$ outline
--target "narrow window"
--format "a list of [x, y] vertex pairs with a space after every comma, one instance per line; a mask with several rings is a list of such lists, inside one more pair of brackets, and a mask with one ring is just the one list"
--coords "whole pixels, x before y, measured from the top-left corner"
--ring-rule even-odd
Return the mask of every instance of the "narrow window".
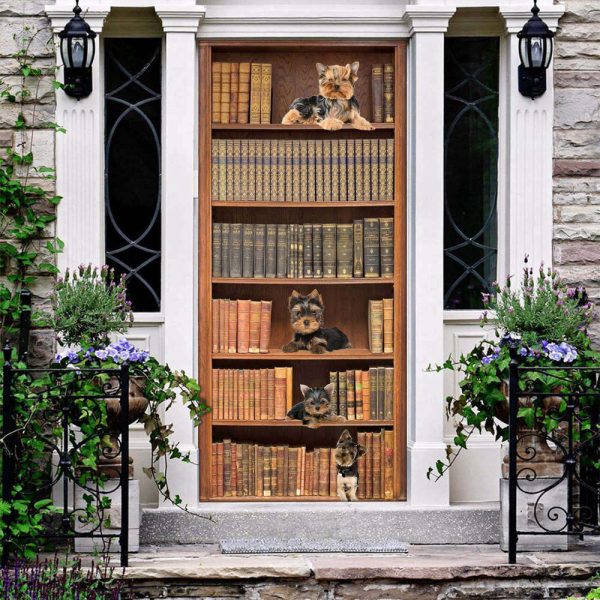
[[476, 309], [482, 306], [481, 295], [496, 278], [497, 248], [497, 203], [499, 38], [447, 38], [445, 44], [445, 124], [444, 163], [445, 167], [444, 274], [444, 308], [449, 309]]
[[129, 295], [135, 311], [159, 311], [161, 306], [161, 129], [161, 39], [106, 39], [105, 44], [105, 195], [106, 224], [105, 237], [106, 263], [127, 276]]

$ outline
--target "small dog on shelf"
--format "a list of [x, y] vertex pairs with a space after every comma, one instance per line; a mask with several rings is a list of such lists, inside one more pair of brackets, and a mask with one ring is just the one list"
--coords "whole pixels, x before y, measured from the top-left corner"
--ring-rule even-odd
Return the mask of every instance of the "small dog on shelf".
[[334, 453], [337, 471], [337, 492], [340, 499], [345, 502], [358, 500], [356, 494], [358, 487], [358, 458], [366, 454], [366, 448], [353, 440], [351, 435], [348, 430], [344, 430], [337, 443]]
[[314, 388], [304, 385], [300, 385], [301, 390], [304, 400], [294, 405], [286, 415], [292, 419], [301, 420], [303, 424], [310, 428], [318, 428], [323, 422], [342, 422], [346, 421], [345, 417], [331, 413], [331, 394], [333, 390], [333, 384], [329, 384], [322, 388]]
[[322, 298], [318, 290], [314, 289], [311, 293], [305, 296], [294, 290], [289, 298], [288, 305], [290, 313], [290, 319], [294, 335], [293, 339], [281, 348], [285, 352], [294, 352], [304, 349], [316, 354], [322, 354], [328, 351], [332, 351], [351, 347], [347, 335], [337, 328], [324, 328], [324, 306]]
[[321, 63], [316, 64], [319, 80], [319, 95], [295, 99], [290, 106], [288, 111], [282, 120], [282, 124], [287, 125], [298, 123], [315, 123], [327, 130], [334, 131], [341, 129], [345, 123], [350, 123], [355, 129], [370, 131], [376, 128], [360, 115], [360, 108], [354, 94], [354, 85], [358, 78], [359, 61], [355, 61], [351, 64], [326, 66]]

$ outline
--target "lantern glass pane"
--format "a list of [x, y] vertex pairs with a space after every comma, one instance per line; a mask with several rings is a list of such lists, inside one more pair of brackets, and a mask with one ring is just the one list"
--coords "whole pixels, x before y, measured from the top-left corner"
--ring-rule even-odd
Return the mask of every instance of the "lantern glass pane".
[[71, 68], [72, 66], [70, 59], [69, 53], [68, 48], [69, 50], [69, 39], [70, 38], [66, 37], [61, 39], [61, 44], [60, 48], [61, 56], [63, 63], [64, 67]]
[[544, 45], [545, 39], [538, 37], [534, 37], [536, 38], [531, 38], [531, 67], [538, 68], [544, 66]]
[[546, 47], [546, 52], [544, 64], [544, 67], [547, 68], [549, 67], [551, 61], [553, 50], [553, 40], [551, 37], [545, 39]]
[[84, 38], [80, 37], [71, 38], [71, 44], [72, 68], [80, 68], [84, 66], [84, 60], [85, 48], [84, 46], [86, 42]]
[[529, 39], [527, 38], [521, 38], [519, 41], [519, 49], [520, 59], [522, 64], [525, 68], [529, 68], [530, 64], [529, 59], [528, 49], [528, 45]]

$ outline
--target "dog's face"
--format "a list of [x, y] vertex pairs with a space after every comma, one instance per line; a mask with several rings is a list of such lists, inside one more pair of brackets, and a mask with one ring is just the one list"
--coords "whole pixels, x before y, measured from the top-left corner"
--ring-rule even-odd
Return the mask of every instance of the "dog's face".
[[348, 100], [354, 96], [354, 84], [358, 78], [357, 74], [360, 62], [356, 61], [350, 64], [344, 66], [338, 65], [326, 66], [318, 62], [316, 66], [319, 78], [319, 93], [326, 98], [332, 100]]
[[360, 456], [362, 456], [366, 453], [366, 449], [361, 445], [353, 441], [352, 437], [348, 430], [344, 430], [337, 443], [334, 453], [336, 462], [339, 466], [346, 467], [352, 466]]
[[322, 325], [324, 312], [323, 302], [320, 293], [315, 289], [309, 295], [305, 296], [294, 290], [289, 299], [289, 307], [291, 324], [294, 331], [302, 335], [309, 335], [319, 330]]
[[329, 414], [330, 410], [330, 397], [332, 390], [332, 384], [328, 384], [323, 388], [311, 388], [305, 385], [300, 385], [301, 390], [304, 398], [304, 407], [305, 411], [309, 416], [318, 417]]

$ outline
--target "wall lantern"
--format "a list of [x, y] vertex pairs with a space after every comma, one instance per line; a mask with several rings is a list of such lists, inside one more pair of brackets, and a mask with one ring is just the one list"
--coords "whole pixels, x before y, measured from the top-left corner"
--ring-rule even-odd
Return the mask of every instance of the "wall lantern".
[[522, 95], [533, 99], [542, 95], [546, 90], [546, 72], [552, 57], [554, 34], [538, 15], [537, 0], [534, 0], [534, 5], [531, 10], [532, 16], [517, 35], [519, 39], [519, 51], [521, 63], [518, 70], [519, 82], [519, 90]]
[[79, 0], [75, 0], [77, 5], [73, 8], [74, 16], [66, 25], [63, 31], [59, 32], [60, 44], [60, 51], [64, 67], [65, 94], [78, 99], [89, 96], [92, 91], [92, 64], [95, 53], [95, 40], [96, 34], [80, 15]]

